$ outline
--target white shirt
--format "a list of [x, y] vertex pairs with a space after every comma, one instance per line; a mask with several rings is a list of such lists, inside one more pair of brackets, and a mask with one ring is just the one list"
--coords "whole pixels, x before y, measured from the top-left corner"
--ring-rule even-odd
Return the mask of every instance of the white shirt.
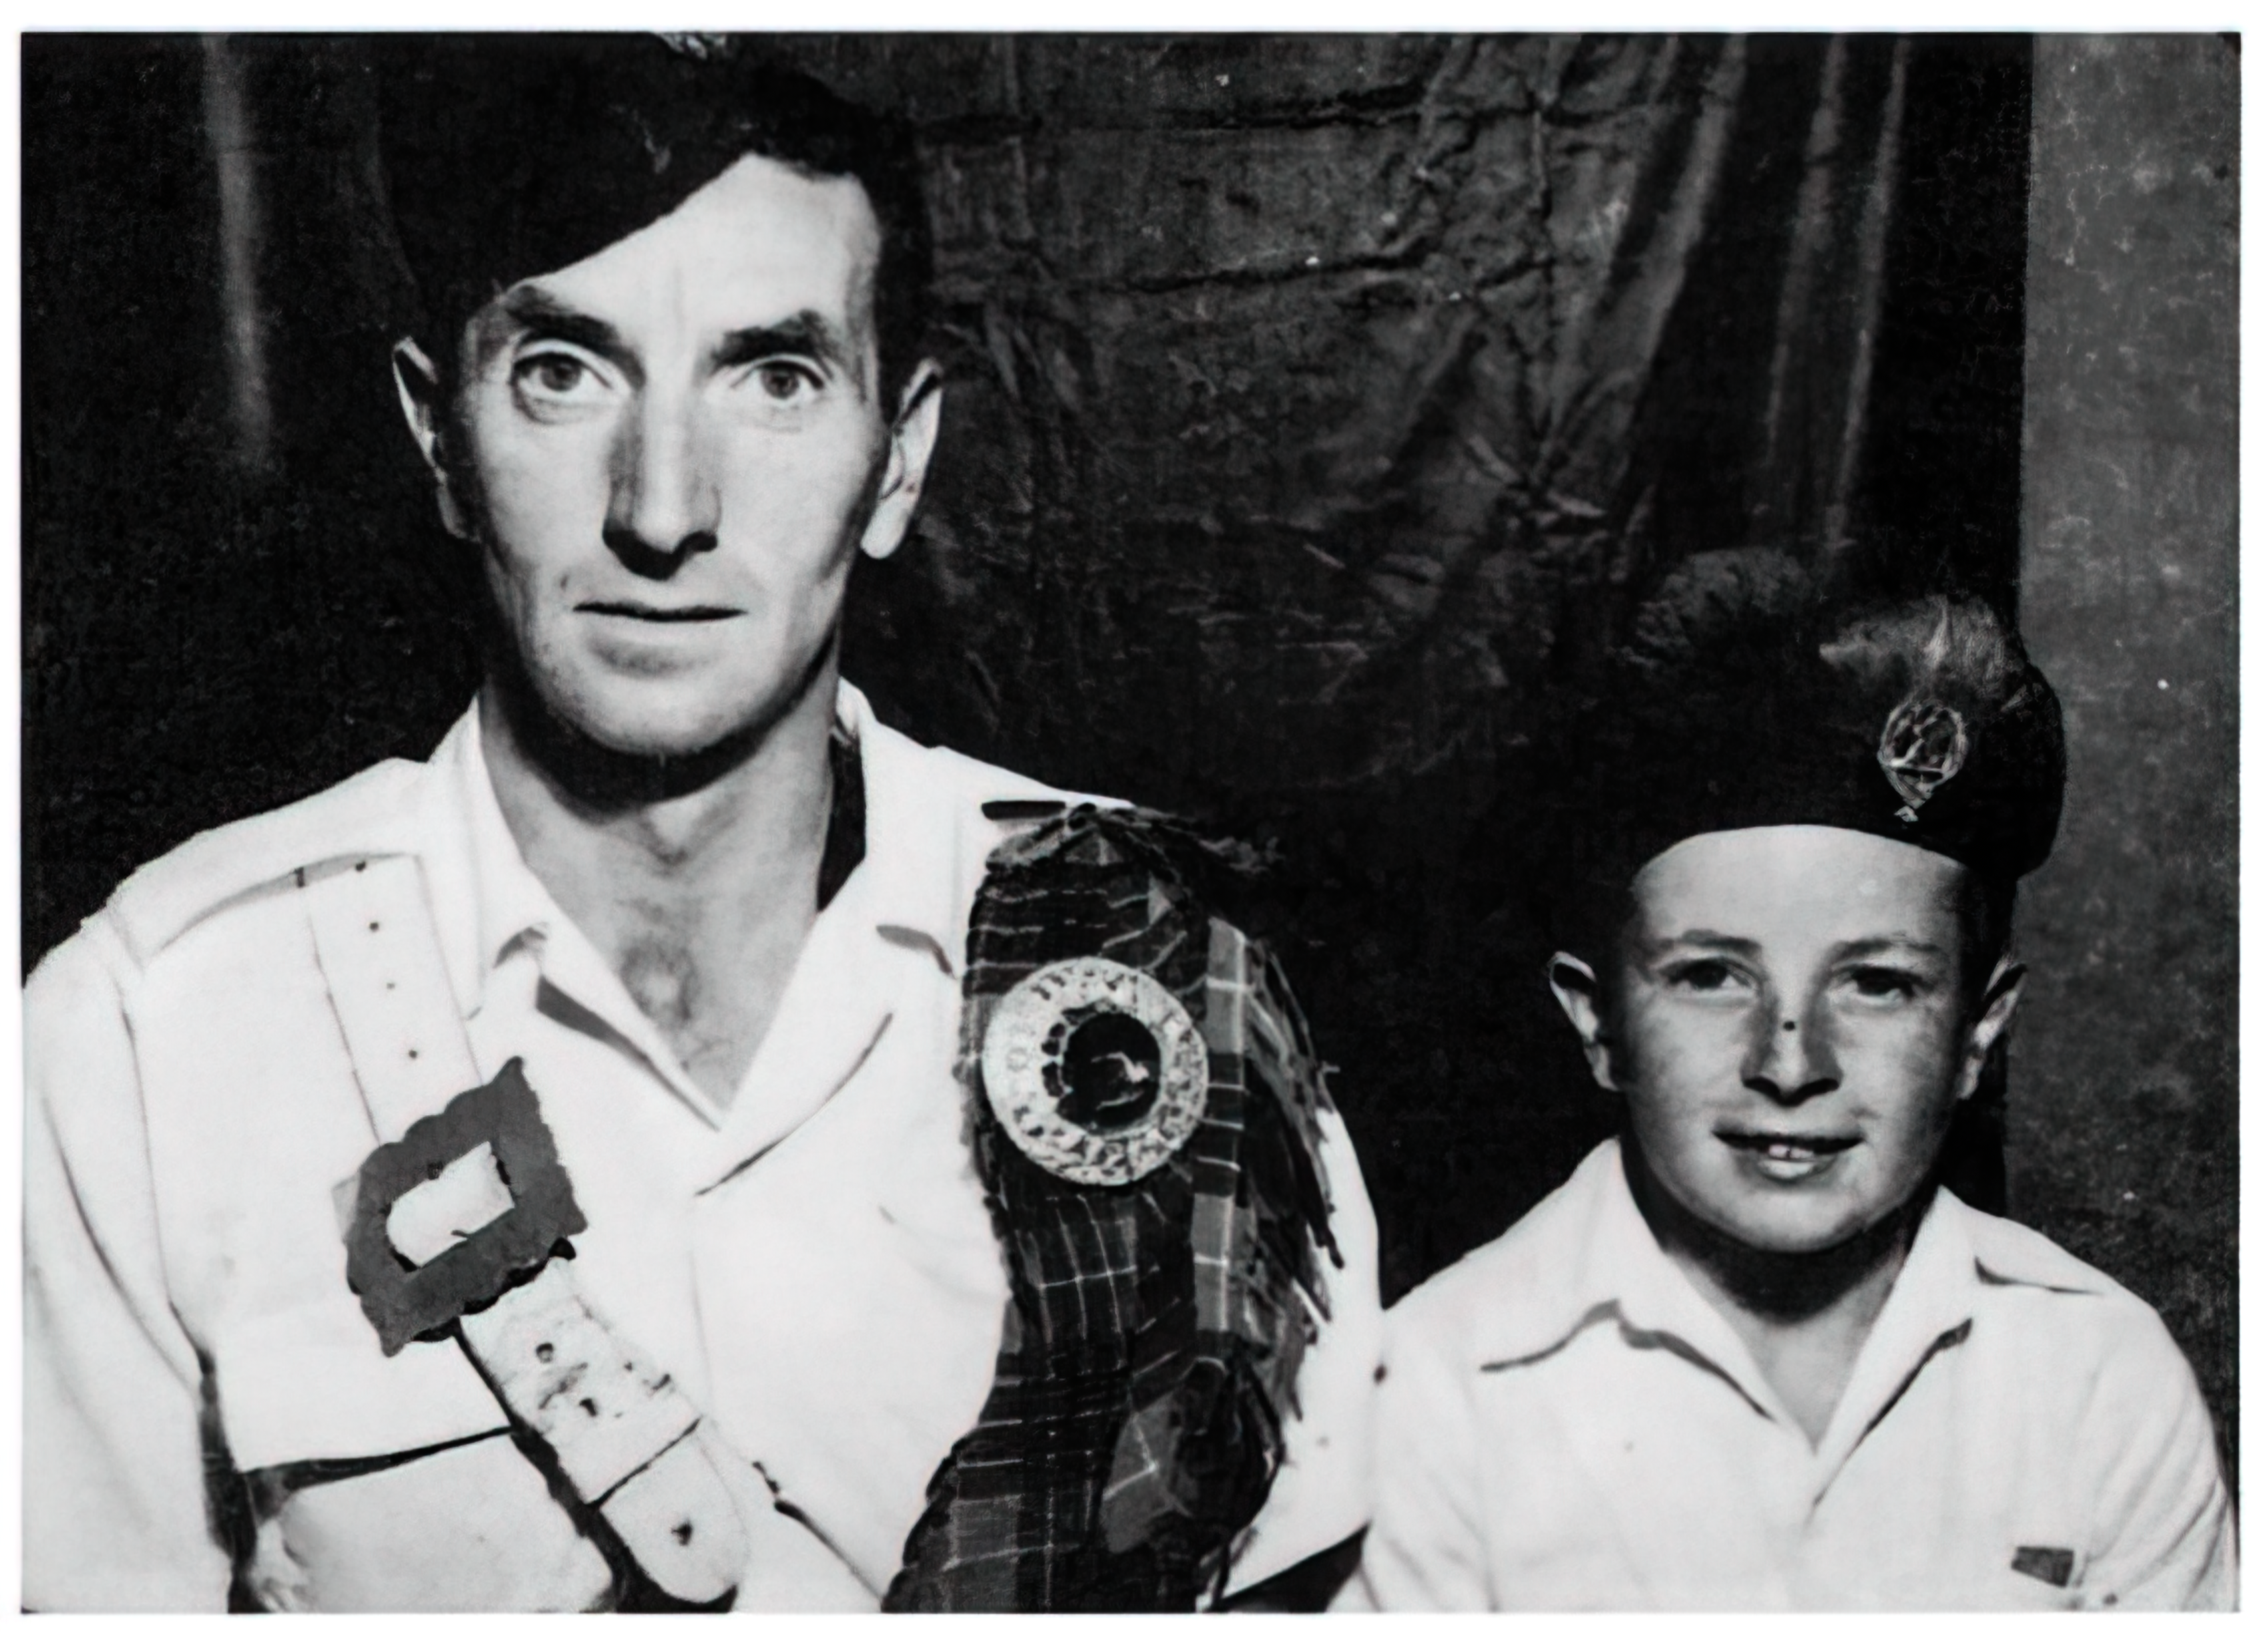
[[[205, 1521], [196, 1409], [209, 1392], [236, 1470], [460, 1448], [297, 1495], [283, 1520], [292, 1562], [320, 1606], [580, 1606], [603, 1592], [603, 1566], [544, 1502], [538, 1475], [501, 1440], [502, 1411], [456, 1345], [418, 1342], [387, 1359], [347, 1287], [332, 1191], [373, 1145], [290, 890], [292, 858], [391, 848], [419, 855], [455, 998], [482, 1077], [520, 1056], [590, 1227], [574, 1239], [576, 1286], [595, 1311], [674, 1376], [735, 1456], [755, 1532], [743, 1607], [873, 1607], [895, 1572], [932, 1476], [989, 1394], [1007, 1293], [1005, 1272], [964, 1137], [966, 1094], [955, 1077], [966, 917], [988, 853], [1013, 830], [982, 817], [985, 800], [1065, 796], [893, 733], [845, 685], [837, 714], [859, 745], [866, 800], [866, 856], [814, 922], [770, 1029], [728, 1107], [703, 1095], [597, 952], [522, 862], [490, 790], [474, 715], [460, 720], [427, 765], [387, 764], [302, 806], [196, 840], [140, 876], [39, 969], [28, 992], [26, 1600], [32, 1608], [217, 1608], [230, 1570]], [[1373, 1221], [1341, 1122], [1324, 1114], [1325, 1162], [1344, 1269], [1326, 1264], [1333, 1315], [1302, 1365], [1285, 1470], [1238, 1555], [1232, 1586], [1258, 1580], [1353, 1533], [1366, 1516], [1368, 1403], [1379, 1340]], [[443, 1567], [460, 1547], [538, 1545], [502, 1583], [476, 1567], [460, 1589]]]
[[1419, 1287], [1392, 1311], [1378, 1426], [1379, 1504], [1345, 1605], [1395, 1610], [2228, 1608], [2236, 1595], [2230, 1518], [2205, 1411], [2187, 1363], [2148, 1306], [2034, 1233], [1938, 1193], [1815, 1449], [1726, 1322], [1663, 1254], [1638, 1212], [1611, 1140], [1508, 1233]]

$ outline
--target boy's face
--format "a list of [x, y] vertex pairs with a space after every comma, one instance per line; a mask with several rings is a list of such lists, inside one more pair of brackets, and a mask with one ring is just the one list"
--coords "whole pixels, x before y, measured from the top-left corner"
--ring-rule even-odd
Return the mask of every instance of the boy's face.
[[1788, 825], [1688, 837], [1649, 863], [1637, 874], [1604, 1022], [1597, 1018], [1598, 996], [1560, 995], [1590, 1048], [1595, 1077], [1625, 1098], [1631, 1132], [1654, 1178], [1684, 1209], [1717, 1231], [1758, 1251], [1793, 1255], [1831, 1248], [1890, 1215], [1911, 1198], [1930, 1172], [1956, 1103], [1972, 1092], [1986, 1051], [2004, 1028], [2016, 991], [1996, 976], [1981, 1014], [1962, 982], [1961, 865], [1912, 846], [1848, 829]]

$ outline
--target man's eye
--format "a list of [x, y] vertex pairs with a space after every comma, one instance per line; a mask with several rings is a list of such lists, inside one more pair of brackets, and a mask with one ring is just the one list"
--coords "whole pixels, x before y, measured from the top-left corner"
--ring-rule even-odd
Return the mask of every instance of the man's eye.
[[783, 403], [792, 403], [814, 393], [819, 386], [814, 375], [806, 367], [786, 361], [768, 361], [757, 365], [752, 373], [753, 380], [768, 399]]
[[568, 397], [597, 387], [596, 375], [585, 362], [569, 354], [544, 353], [524, 357], [516, 367], [517, 379], [525, 386], [548, 397]]

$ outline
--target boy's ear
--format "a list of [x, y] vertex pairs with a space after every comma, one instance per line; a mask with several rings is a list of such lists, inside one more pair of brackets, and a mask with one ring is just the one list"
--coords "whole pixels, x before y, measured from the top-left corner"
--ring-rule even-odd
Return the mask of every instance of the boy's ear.
[[1982, 1006], [1967, 1034], [1955, 1088], [1955, 1100], [1965, 1100], [1974, 1094], [1991, 1050], [2005, 1036], [2018, 1002], [2027, 972], [2024, 966], [2005, 953], [1999, 961], [1984, 991]]
[[1594, 1081], [1604, 1090], [1619, 1090], [1613, 1075], [1611, 1044], [1605, 1030], [1602, 990], [1594, 971], [1583, 961], [1562, 950], [1552, 956], [1547, 969], [1548, 982], [1561, 1008], [1577, 1031]]

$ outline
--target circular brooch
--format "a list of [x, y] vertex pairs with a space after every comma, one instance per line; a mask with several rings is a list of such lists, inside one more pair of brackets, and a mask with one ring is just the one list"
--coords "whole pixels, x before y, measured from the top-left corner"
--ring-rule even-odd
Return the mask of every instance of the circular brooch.
[[1002, 1125], [1025, 1155], [1056, 1175], [1086, 1185], [1125, 1185], [1146, 1176], [1169, 1159], [1194, 1133], [1204, 1109], [1208, 1079], [1207, 1049], [1187, 1008], [1160, 984], [1142, 971], [1101, 957], [1080, 957], [1043, 965], [1011, 988], [996, 1004], [985, 1031], [981, 1060], [987, 1099]]
[[1968, 757], [1969, 743], [1965, 722], [1959, 711], [1944, 704], [1910, 697], [1895, 709], [1885, 724], [1876, 752], [1877, 764], [1904, 805], [1896, 815], [1910, 825], [1918, 821], [1918, 813], [1940, 787], [1957, 775]]

